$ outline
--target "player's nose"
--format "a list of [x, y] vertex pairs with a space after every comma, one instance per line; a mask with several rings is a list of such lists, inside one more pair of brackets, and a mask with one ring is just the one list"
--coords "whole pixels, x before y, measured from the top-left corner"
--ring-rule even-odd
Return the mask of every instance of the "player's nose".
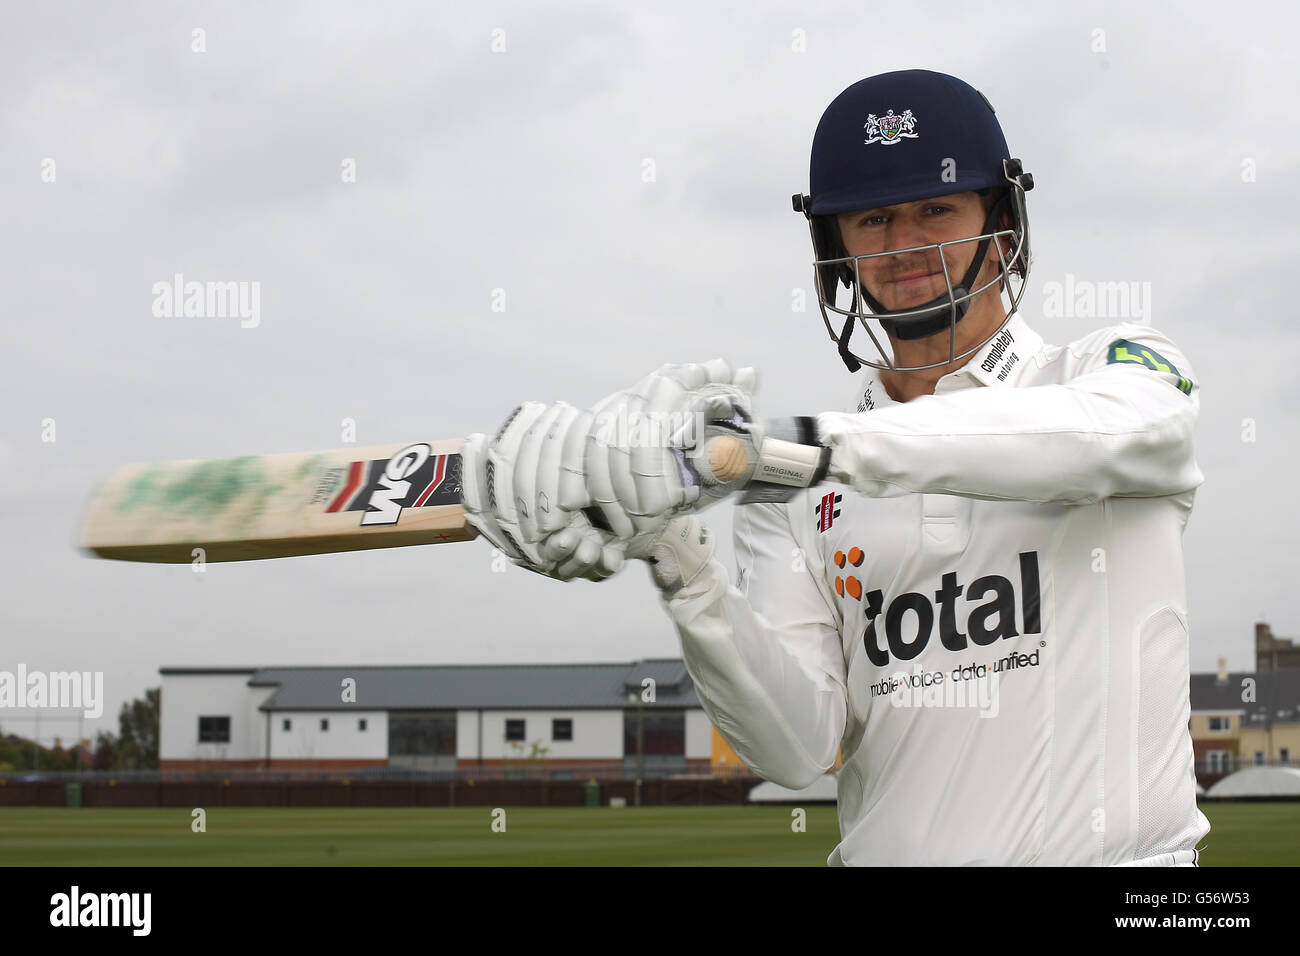
[[[913, 249], [927, 244], [928, 240], [920, 224], [908, 217], [899, 216], [889, 223], [886, 237], [887, 241], [887, 249], [892, 250]], [[918, 253], [914, 255], [920, 256], [924, 254]]]

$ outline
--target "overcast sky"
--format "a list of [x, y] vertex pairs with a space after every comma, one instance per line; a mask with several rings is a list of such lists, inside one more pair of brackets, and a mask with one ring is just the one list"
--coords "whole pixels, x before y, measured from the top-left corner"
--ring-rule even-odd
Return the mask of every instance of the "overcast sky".
[[[1035, 260], [1022, 312], [1049, 342], [1064, 344], [1112, 322], [1104, 317], [1044, 317], [1045, 287], [1067, 281], [1151, 283], [1150, 321], [1182, 347], [1203, 386], [1197, 455], [1205, 477], [1186, 536], [1193, 670], [1252, 668], [1253, 622], [1300, 637], [1292, 486], [1300, 469], [1295, 418], [1297, 155], [1300, 137], [1294, 45], [1300, 14], [1272, 4], [818, 4], [816, 14], [796, 2], [630, 5], [602, 3], [74, 3], [6, 5], [0, 16], [0, 272], [4, 278], [0, 389], [0, 669], [104, 671], [108, 730], [121, 703], [159, 683], [158, 667], [626, 660], [680, 655], [677, 638], [640, 563], [610, 582], [558, 584], [515, 568], [494, 574], [486, 542], [214, 566], [207, 570], [94, 561], [75, 550], [76, 524], [97, 480], [125, 461], [234, 456], [339, 447], [342, 420], [355, 419], [359, 445], [490, 433], [521, 399], [591, 403], [663, 364], [720, 357], [759, 369], [759, 413], [780, 416], [846, 408], [854, 386], [814, 310], [793, 311], [794, 290], [811, 288], [811, 245], [788, 196], [807, 187], [808, 149], [822, 109], [846, 86], [867, 75], [915, 66], [956, 74], [985, 92], [1038, 187], [1028, 196]], [[261, 283], [260, 320], [155, 317], [152, 285], [180, 273], [188, 279]], [[730, 504], [708, 513], [732, 562]], [[0, 712], [4, 731], [31, 734], [32, 724]]]

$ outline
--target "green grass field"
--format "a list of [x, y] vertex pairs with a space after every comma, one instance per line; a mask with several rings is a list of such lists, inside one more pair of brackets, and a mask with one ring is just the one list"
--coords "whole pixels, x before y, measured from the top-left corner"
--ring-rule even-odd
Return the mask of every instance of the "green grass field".
[[[833, 806], [808, 806], [805, 832], [792, 832], [790, 807], [505, 808], [505, 832], [493, 832], [491, 808], [341, 808], [337, 809], [213, 808], [207, 814], [207, 833], [193, 833], [188, 809], [94, 809], [0, 808], [0, 865], [186, 865], [209, 866], [240, 865], [304, 866], [317, 865], [744, 865], [821, 866], [839, 838]], [[1202, 804], [1214, 828], [1204, 842], [1201, 865], [1300, 865], [1300, 802], [1263, 804]]]

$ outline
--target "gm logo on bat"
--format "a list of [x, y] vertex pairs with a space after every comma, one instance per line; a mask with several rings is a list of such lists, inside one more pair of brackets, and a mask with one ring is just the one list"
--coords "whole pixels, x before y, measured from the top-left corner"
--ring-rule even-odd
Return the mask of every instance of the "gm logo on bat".
[[454, 455], [433, 455], [430, 445], [422, 442], [403, 447], [387, 460], [351, 463], [344, 486], [326, 509], [326, 513], [345, 511], [362, 511], [361, 526], [383, 526], [397, 524], [404, 508], [459, 503], [459, 489], [454, 482], [446, 481]]

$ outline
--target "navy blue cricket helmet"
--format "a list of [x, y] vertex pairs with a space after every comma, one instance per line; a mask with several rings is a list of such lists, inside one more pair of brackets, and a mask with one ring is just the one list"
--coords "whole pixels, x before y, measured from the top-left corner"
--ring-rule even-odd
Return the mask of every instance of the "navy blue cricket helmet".
[[[868, 77], [847, 88], [826, 108], [814, 136], [810, 167], [810, 194], [793, 196], [794, 209], [808, 218], [815, 254], [815, 277], [822, 314], [827, 328], [850, 372], [865, 364], [880, 368], [930, 368], [975, 352], [984, 342], [958, 355], [955, 351], [955, 326], [966, 314], [974, 297], [992, 288], [1010, 294], [1009, 279], [1014, 274], [1020, 282], [1006, 319], [1013, 315], [1023, 294], [1030, 261], [1025, 192], [1033, 188], [1033, 179], [1011, 155], [991, 104], [984, 95], [957, 77], [925, 70], [907, 70]], [[991, 190], [997, 195], [980, 235], [965, 241], [980, 243], [966, 276], [946, 278], [947, 292], [918, 307], [888, 311], [858, 280], [858, 260], [899, 253], [899, 250], [850, 258], [841, 240], [836, 217], [840, 213], [877, 208], [965, 192]], [[900, 339], [918, 339], [948, 330], [951, 344], [949, 360], [926, 366], [897, 367], [884, 353], [866, 323], [868, 316], [877, 319], [888, 334]], [[1011, 250], [1009, 255], [998, 245], [1002, 275], [978, 289], [972, 289], [991, 242], [1003, 238]], [[867, 328], [884, 364], [860, 357], [847, 349], [855, 317]], [[840, 285], [853, 295], [848, 309], [836, 305]], [[828, 311], [846, 317], [838, 336]], [[997, 228], [1004, 218], [1010, 218], [1010, 229]]]

